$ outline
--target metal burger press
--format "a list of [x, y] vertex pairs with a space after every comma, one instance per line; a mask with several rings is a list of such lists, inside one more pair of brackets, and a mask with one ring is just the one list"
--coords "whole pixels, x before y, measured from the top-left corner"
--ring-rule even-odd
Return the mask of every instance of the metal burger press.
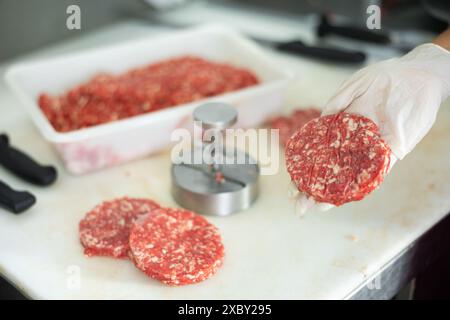
[[193, 115], [194, 121], [201, 129], [201, 136], [189, 147], [187, 156], [182, 156], [185, 160], [172, 164], [172, 194], [176, 202], [184, 208], [203, 214], [221, 216], [225, 216], [248, 208], [257, 198], [259, 191], [258, 183], [260, 170], [255, 160], [248, 154], [233, 147], [225, 147], [224, 136], [226, 129], [234, 125], [237, 120], [237, 112], [235, 108], [229, 105], [221, 103], [208, 103], [195, 108]]

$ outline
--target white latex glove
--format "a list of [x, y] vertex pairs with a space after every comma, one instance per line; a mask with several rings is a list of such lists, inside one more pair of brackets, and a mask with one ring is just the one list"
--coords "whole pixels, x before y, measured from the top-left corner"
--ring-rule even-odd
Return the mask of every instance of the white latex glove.
[[440, 105], [450, 94], [450, 52], [434, 44], [423, 44], [401, 58], [390, 59], [367, 67], [359, 71], [343, 84], [336, 95], [328, 102], [322, 114], [332, 114], [342, 111], [359, 114], [369, 118], [378, 125], [382, 138], [387, 142], [395, 156], [399, 159], [403, 159], [429, 131], [435, 120]]
[[[371, 119], [378, 125], [381, 136], [389, 145], [393, 153], [390, 169], [397, 159], [403, 159], [429, 131], [435, 121], [438, 110], [442, 102], [450, 96], [450, 52], [434, 44], [424, 44], [416, 48], [404, 56], [383, 61], [364, 68], [357, 72], [341, 86], [337, 93], [326, 105], [322, 115], [333, 114], [342, 111], [359, 114]], [[314, 202], [304, 196], [297, 196], [297, 211], [303, 213], [309, 208], [314, 206]], [[319, 208], [328, 209], [333, 205], [321, 204]]]

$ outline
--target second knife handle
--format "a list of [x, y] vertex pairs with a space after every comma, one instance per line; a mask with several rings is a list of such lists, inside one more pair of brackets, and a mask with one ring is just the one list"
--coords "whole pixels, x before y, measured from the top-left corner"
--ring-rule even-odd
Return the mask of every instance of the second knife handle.
[[52, 184], [57, 179], [57, 170], [52, 166], [42, 166], [29, 156], [23, 152], [9, 145], [8, 137], [3, 134], [0, 137], [0, 164], [1, 164], [10, 171], [21, 178], [31, 183], [43, 186]]
[[0, 206], [12, 212], [17, 214], [22, 212], [26, 210], [35, 204], [36, 198], [31, 193], [24, 191], [18, 191], [14, 190], [4, 183], [0, 181]]

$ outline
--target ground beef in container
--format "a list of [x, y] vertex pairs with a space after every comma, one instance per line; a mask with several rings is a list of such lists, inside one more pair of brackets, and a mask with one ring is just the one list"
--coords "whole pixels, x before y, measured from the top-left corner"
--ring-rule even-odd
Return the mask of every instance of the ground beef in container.
[[183, 209], [177, 209], [161, 208], [138, 220], [134, 223], [130, 236], [130, 248], [131, 258], [137, 267], [150, 277], [169, 285], [184, 285], [202, 281], [212, 276], [223, 263], [224, 249], [218, 229], [207, 221], [204, 217]]
[[108, 256], [116, 258], [128, 258], [130, 228], [133, 221], [142, 215], [148, 214], [160, 206], [151, 200], [146, 199], [122, 198], [105, 202], [97, 206], [92, 210], [80, 221], [79, 226], [80, 241], [84, 247], [84, 253], [88, 256]]
[[287, 168], [292, 180], [300, 191], [311, 197], [316, 201], [340, 205], [352, 201], [360, 200], [379, 186], [388, 170], [391, 152], [389, 147], [380, 136], [378, 128], [374, 122], [369, 119], [359, 115], [346, 113], [341, 113], [333, 115], [323, 116], [310, 121], [299, 130], [288, 140], [285, 151]]
[[67, 132], [114, 121], [162, 109], [237, 90], [258, 84], [259, 82], [255, 74], [248, 70], [223, 63], [212, 62], [195, 56], [183, 56], [134, 69], [122, 74], [114, 75], [105, 73], [97, 75], [87, 82], [78, 86], [59, 96], [54, 96], [44, 93], [39, 96], [38, 103], [41, 109], [52, 125], [58, 132]]

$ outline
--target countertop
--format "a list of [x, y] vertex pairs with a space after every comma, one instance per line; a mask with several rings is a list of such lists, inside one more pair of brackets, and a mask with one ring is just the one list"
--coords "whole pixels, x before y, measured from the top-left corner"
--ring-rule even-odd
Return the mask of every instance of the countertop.
[[[221, 230], [226, 250], [225, 264], [214, 277], [201, 283], [182, 287], [168, 287], [148, 278], [134, 267], [130, 261], [84, 256], [78, 237], [78, 223], [85, 213], [101, 201], [125, 195], [152, 198], [167, 206], [176, 206], [170, 195], [170, 153], [165, 152], [120, 166], [84, 176], [74, 176], [67, 174], [53, 149], [43, 140], [2, 79], [0, 83], [0, 128], [11, 136], [12, 143], [26, 150], [41, 162], [57, 164], [60, 174], [58, 182], [49, 188], [38, 188], [20, 181], [0, 168], [1, 179], [17, 189], [28, 189], [37, 196], [38, 203], [29, 211], [17, 216], [0, 210], [0, 272], [25, 294], [34, 299], [306, 299], [346, 299], [355, 290], [371, 280], [372, 276], [440, 220], [450, 211], [450, 104], [443, 105], [432, 130], [410, 155], [398, 162], [381, 187], [362, 201], [349, 204], [325, 212], [311, 211], [301, 217], [295, 213], [294, 203], [288, 198], [289, 178], [283, 165], [278, 175], [261, 177], [261, 192], [258, 201], [247, 211], [224, 218], [207, 218]], [[284, 64], [300, 75], [286, 90], [285, 112], [294, 107], [323, 106], [339, 86], [357, 68], [336, 66], [272, 53], [274, 62]], [[143, 35], [171, 31], [137, 22], [125, 22], [21, 59], [26, 59], [56, 54]], [[2, 75], [6, 66], [2, 64], [0, 71]]]

